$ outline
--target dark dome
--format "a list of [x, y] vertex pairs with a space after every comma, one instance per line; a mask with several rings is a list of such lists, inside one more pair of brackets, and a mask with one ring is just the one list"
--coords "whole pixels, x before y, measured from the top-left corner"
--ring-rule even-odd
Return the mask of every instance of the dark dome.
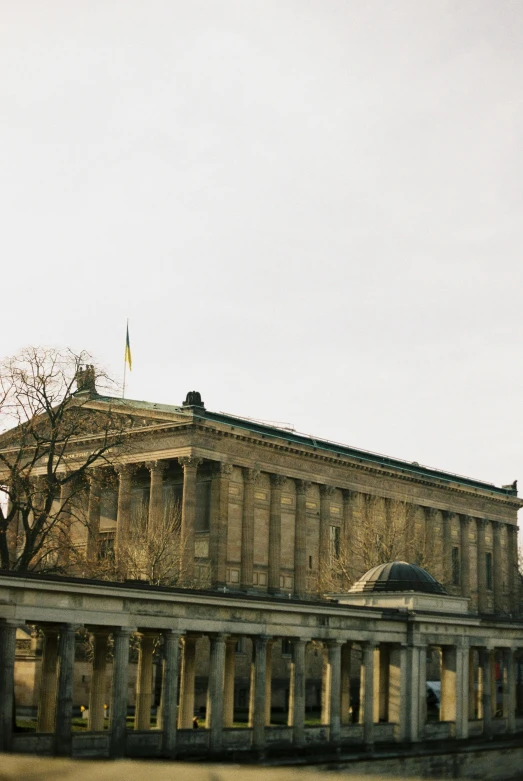
[[424, 569], [416, 565], [401, 561], [395, 561], [375, 566], [363, 575], [350, 589], [349, 593], [390, 592], [400, 591], [436, 594], [446, 594], [444, 587], [439, 583]]

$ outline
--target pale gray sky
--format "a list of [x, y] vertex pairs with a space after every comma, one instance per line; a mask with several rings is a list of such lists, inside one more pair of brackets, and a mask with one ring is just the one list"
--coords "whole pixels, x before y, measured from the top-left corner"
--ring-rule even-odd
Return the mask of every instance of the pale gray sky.
[[27, 345], [44, 344], [90, 350], [119, 380], [122, 376], [126, 316], [129, 320], [134, 367], [128, 383], [128, 396], [177, 404], [191, 388], [200, 390], [208, 408], [269, 420], [292, 422], [298, 430], [498, 483], [523, 477], [521, 425], [523, 317], [521, 311], [523, 219], [523, 4], [517, 0], [161, 0], [0, 0], [0, 202], [3, 275], [1, 356]]

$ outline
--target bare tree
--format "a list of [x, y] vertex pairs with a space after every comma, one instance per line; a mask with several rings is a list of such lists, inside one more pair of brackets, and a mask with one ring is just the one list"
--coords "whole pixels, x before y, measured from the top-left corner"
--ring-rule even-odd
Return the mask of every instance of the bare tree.
[[95, 366], [88, 354], [44, 348], [27, 348], [14, 357], [6, 360], [0, 365], [0, 566], [6, 570], [31, 571], [62, 571], [66, 562], [71, 525], [75, 516], [76, 498], [85, 486], [85, 477], [90, 468], [110, 463], [123, 444], [129, 421], [117, 398], [114, 405], [104, 396], [104, 403], [96, 408], [84, 409], [97, 396], [96, 383], [104, 389], [114, 389], [114, 385], [104, 372]]

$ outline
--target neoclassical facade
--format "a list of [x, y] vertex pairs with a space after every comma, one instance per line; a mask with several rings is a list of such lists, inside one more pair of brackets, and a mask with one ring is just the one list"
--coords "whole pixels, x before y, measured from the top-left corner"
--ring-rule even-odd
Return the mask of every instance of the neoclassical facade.
[[467, 597], [472, 610], [487, 614], [511, 614], [516, 610], [517, 568], [517, 510], [522, 506], [515, 484], [501, 487], [298, 434], [293, 431], [207, 410], [197, 392], [191, 392], [180, 407], [92, 395], [84, 404], [84, 410], [118, 409], [133, 419], [127, 447], [116, 468], [92, 469], [86, 510], [90, 536], [84, 540], [88, 557], [95, 558], [114, 547], [116, 555], [132, 524], [133, 508], [139, 507], [148, 514], [151, 529], [168, 506], [179, 505], [181, 513], [180, 556], [184, 579], [189, 585], [304, 598], [336, 588], [336, 581], [321, 577], [332, 570], [337, 557], [344, 556], [353, 581], [374, 562], [365, 560], [365, 537], [379, 528], [384, 535], [395, 529], [395, 557], [425, 565], [451, 594]]

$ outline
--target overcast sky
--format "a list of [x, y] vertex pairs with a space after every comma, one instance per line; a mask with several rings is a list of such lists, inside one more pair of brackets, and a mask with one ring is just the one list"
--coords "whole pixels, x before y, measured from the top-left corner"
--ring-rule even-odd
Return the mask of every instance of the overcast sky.
[[523, 71], [523, 3], [516, 0], [142, 0], [0, 0], [0, 198], [2, 262], [1, 356], [11, 355], [26, 345], [66, 346], [90, 351], [118, 380], [122, 378], [126, 317], [129, 321], [134, 370], [128, 377], [128, 397], [179, 405], [189, 389], [199, 389], [208, 408], [260, 419], [292, 423], [297, 430], [501, 484], [523, 477], [522, 409]]

